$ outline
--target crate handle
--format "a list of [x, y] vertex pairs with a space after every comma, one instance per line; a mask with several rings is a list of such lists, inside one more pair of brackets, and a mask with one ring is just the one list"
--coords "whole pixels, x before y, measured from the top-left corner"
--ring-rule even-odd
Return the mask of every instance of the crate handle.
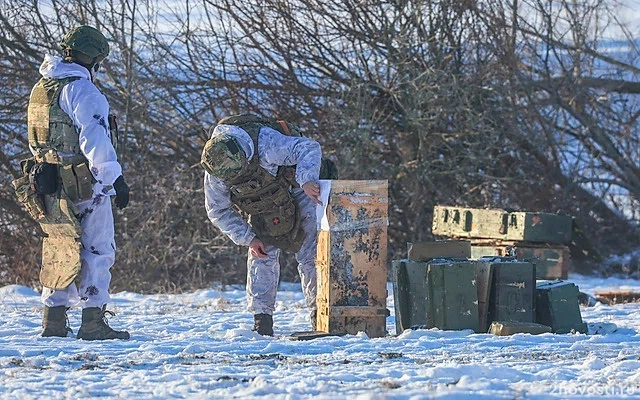
[[464, 227], [464, 231], [469, 232], [472, 230], [473, 222], [473, 215], [471, 211], [467, 211], [465, 212]]
[[502, 219], [499, 231], [500, 234], [507, 234], [508, 230], [509, 221], [508, 220], [509, 215], [507, 213], [503, 213], [505, 214], [502, 214]]

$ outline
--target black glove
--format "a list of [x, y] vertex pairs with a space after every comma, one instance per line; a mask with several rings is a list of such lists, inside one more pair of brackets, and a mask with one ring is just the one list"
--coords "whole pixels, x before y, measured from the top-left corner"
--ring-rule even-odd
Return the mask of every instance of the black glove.
[[124, 209], [128, 205], [129, 201], [129, 194], [130, 190], [122, 175], [116, 179], [113, 185], [116, 192], [115, 205], [120, 209]]

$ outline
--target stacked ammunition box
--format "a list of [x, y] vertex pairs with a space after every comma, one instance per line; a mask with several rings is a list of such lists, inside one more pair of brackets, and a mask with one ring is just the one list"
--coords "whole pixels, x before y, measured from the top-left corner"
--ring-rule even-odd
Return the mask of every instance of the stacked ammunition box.
[[[479, 293], [481, 289], [488, 292], [483, 299], [478, 299], [486, 303], [485, 312], [479, 308], [482, 332], [486, 332], [491, 322], [500, 321], [510, 321], [526, 323], [535, 322], [536, 270], [535, 263], [517, 261], [512, 258], [490, 257], [482, 257], [476, 261], [478, 278], [477, 283]], [[489, 279], [484, 280], [480, 277], [488, 275]]]
[[396, 327], [396, 333], [401, 334], [405, 329], [436, 328], [444, 330], [470, 329], [479, 332], [489, 332], [499, 335], [507, 335], [517, 333], [530, 333], [534, 334], [548, 332], [560, 333], [577, 332], [586, 333], [586, 326], [582, 321], [577, 300], [577, 286], [567, 282], [540, 282], [536, 287], [536, 265], [531, 262], [517, 260], [512, 257], [482, 257], [477, 260], [470, 260], [471, 245], [469, 241], [448, 240], [426, 243], [408, 243], [408, 259], [392, 261], [392, 271]]
[[479, 331], [478, 318], [478, 297], [475, 283], [476, 277], [476, 265], [468, 259], [470, 252], [470, 243], [466, 241], [443, 241], [439, 242], [408, 244], [409, 259], [392, 261], [396, 326], [396, 332], [400, 333], [409, 328], [437, 328], [447, 330], [470, 329]]
[[572, 227], [572, 217], [552, 214], [529, 212], [510, 212], [498, 209], [479, 209], [449, 206], [435, 206], [434, 211], [432, 229], [432, 233], [437, 236], [466, 239], [471, 241], [471, 258], [476, 259], [485, 256], [513, 256], [518, 260], [536, 263], [536, 279], [567, 279], [570, 259], [568, 245], [571, 239]]

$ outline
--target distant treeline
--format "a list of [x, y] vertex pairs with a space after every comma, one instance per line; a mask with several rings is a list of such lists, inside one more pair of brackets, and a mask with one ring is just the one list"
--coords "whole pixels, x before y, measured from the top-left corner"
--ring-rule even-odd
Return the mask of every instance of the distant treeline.
[[[597, 253], [625, 253], [638, 246], [640, 212], [639, 49], [628, 29], [616, 23], [625, 9], [612, 0], [558, 1], [522, 0], [459, 1], [305, 0], [208, 0], [201, 2], [175, 2], [71, 0], [46, 4], [29, 0], [0, 0], [0, 147], [0, 284], [16, 283], [37, 286], [40, 251], [40, 230], [16, 201], [8, 181], [18, 174], [19, 160], [27, 156], [26, 111], [30, 89], [39, 77], [37, 68], [46, 52], [57, 53], [60, 37], [73, 26], [87, 24], [97, 27], [111, 40], [112, 53], [97, 81], [118, 117], [121, 130], [120, 156], [133, 192], [129, 208], [116, 212], [118, 254], [112, 290], [171, 292], [245, 280], [246, 249], [235, 246], [206, 219], [201, 171], [198, 165], [201, 149], [215, 120], [232, 113], [248, 112], [290, 119], [321, 143], [325, 154], [336, 162], [343, 179], [389, 179], [390, 191], [389, 258], [404, 257], [407, 241], [431, 240], [432, 207], [440, 203], [570, 213]], [[574, 251], [574, 266], [582, 270], [598, 267], [597, 257], [589, 259]], [[281, 278], [296, 279], [294, 261], [287, 257]], [[620, 34], [614, 52], [604, 44], [611, 31]]]

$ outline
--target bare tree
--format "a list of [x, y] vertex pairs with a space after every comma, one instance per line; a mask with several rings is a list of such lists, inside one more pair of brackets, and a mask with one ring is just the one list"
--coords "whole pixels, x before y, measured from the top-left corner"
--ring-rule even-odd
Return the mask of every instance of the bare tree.
[[[202, 286], [213, 280], [238, 281], [244, 276], [244, 253], [212, 227], [204, 212], [199, 153], [215, 120], [231, 113], [248, 112], [291, 119], [322, 144], [324, 153], [338, 162], [342, 179], [390, 179], [390, 256], [403, 256], [406, 241], [429, 240], [432, 208], [438, 203], [529, 209], [573, 214], [601, 253], [624, 252], [636, 245], [640, 215], [638, 47], [633, 35], [618, 21], [620, 10], [613, 0], [492, 0], [480, 2], [449, 0], [359, 1], [263, 0], [214, 0], [162, 3], [137, 0], [76, 0], [46, 4], [23, 0], [0, 0], [0, 79], [5, 87], [0, 93], [0, 174], [7, 180], [18, 174], [18, 161], [26, 155], [26, 105], [43, 53], [56, 51], [58, 38], [73, 25], [87, 23], [101, 28], [111, 40], [113, 50], [98, 83], [119, 116], [123, 139], [119, 154], [132, 187], [133, 203], [126, 211], [117, 213], [118, 266], [128, 279], [115, 278], [115, 288], [170, 291]], [[7, 184], [0, 186], [0, 263], [18, 267], [0, 277], [0, 282], [37, 282], [38, 227], [28, 220]], [[607, 37], [613, 28], [627, 37], [615, 42]], [[288, 263], [282, 278], [294, 279], [296, 270]], [[30, 251], [15, 252], [21, 245]]]
[[[126, 177], [132, 187], [132, 202], [127, 209], [116, 213], [116, 241], [119, 247], [114, 278], [114, 289], [166, 291], [186, 289], [205, 286], [216, 280], [224, 282], [235, 281], [244, 274], [237, 249], [222, 235], [214, 230], [205, 213], [200, 169], [196, 167], [207, 124], [197, 118], [196, 102], [190, 100], [191, 93], [174, 91], [174, 81], [181, 79], [165, 63], [165, 49], [154, 47], [148, 35], [159, 35], [158, 14], [155, 3], [130, 0], [102, 2], [91, 0], [76, 0], [64, 3], [54, 2], [48, 5], [30, 1], [10, 0], [2, 3], [0, 14], [0, 75], [7, 89], [1, 95], [0, 144], [3, 150], [0, 156], [0, 173], [6, 182], [19, 174], [19, 160], [28, 156], [26, 128], [26, 108], [31, 88], [39, 78], [38, 67], [45, 53], [59, 54], [58, 41], [66, 31], [79, 24], [89, 24], [101, 29], [110, 40], [112, 53], [104, 64], [105, 73], [99, 75], [96, 83], [109, 99], [112, 110], [119, 115], [121, 138], [119, 153]], [[0, 186], [1, 227], [0, 258], [4, 272], [0, 274], [0, 284], [18, 282], [37, 286], [40, 251], [39, 229], [17, 202], [9, 184]]]

